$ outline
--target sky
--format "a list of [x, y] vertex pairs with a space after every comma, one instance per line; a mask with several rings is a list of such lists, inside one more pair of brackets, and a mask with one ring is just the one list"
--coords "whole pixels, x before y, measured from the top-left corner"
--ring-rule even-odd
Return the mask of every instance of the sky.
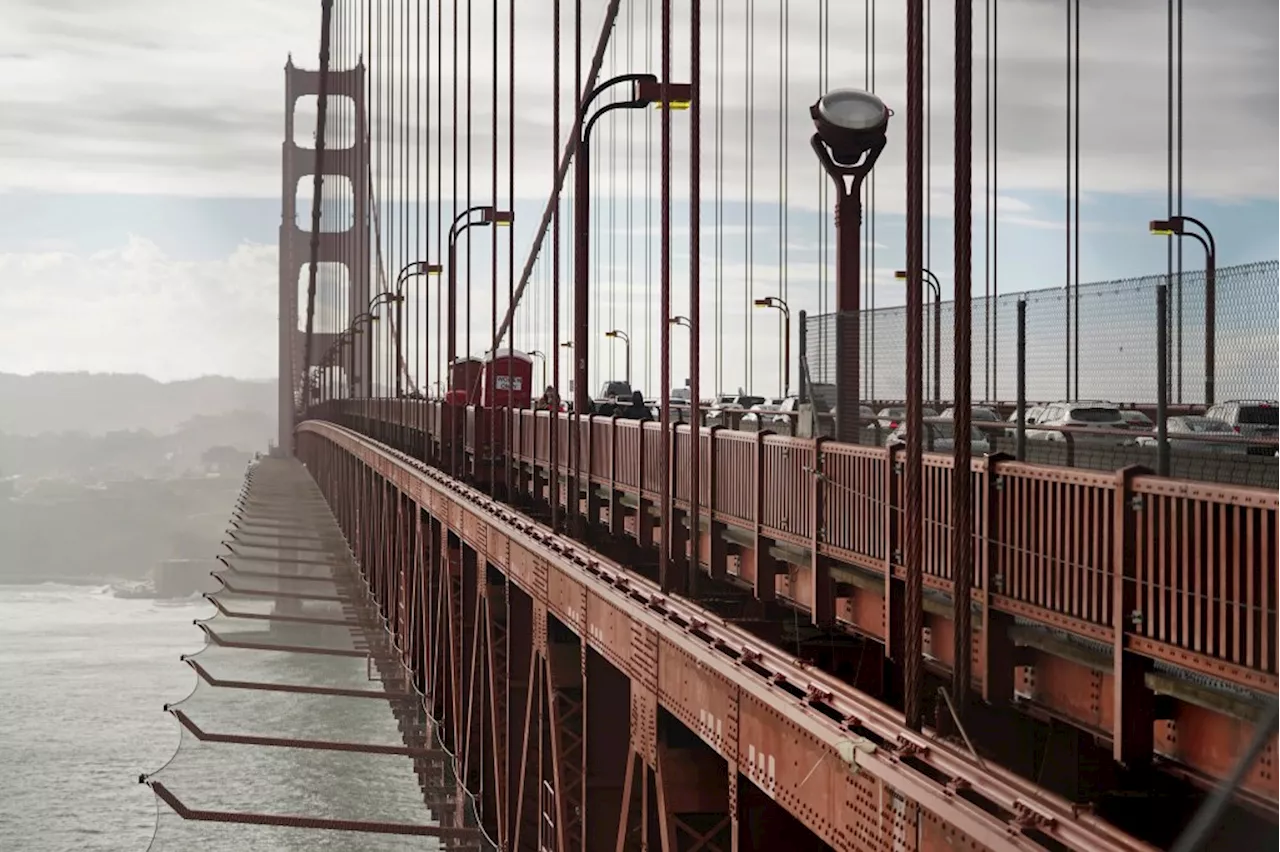
[[[10, 0], [0, 40], [0, 371], [131, 371], [169, 380], [212, 373], [264, 379], [275, 373], [285, 61], [316, 67], [321, 5], [313, 0], [112, 0]], [[905, 42], [901, 3], [875, 3], [875, 47], [870, 49], [863, 2], [834, 3], [824, 36], [815, 3], [707, 1], [703, 5], [702, 285], [704, 385], [781, 388], [777, 314], [750, 310], [751, 298], [784, 293], [793, 313], [831, 309], [831, 202], [809, 148], [808, 105], [827, 87], [873, 88], [895, 111], [864, 219], [866, 300], [889, 306], [904, 299], [893, 274], [904, 254]], [[986, 128], [986, 3], [975, 6], [973, 287], [979, 296], [993, 279], [1000, 293], [1064, 285], [1067, 250], [1065, 3], [1031, 0], [999, 5], [997, 138], [989, 145]], [[1165, 3], [1081, 0], [1079, 278], [1086, 283], [1163, 272], [1166, 241], [1146, 234], [1146, 221], [1167, 212]], [[1271, 0], [1184, 0], [1183, 208], [1214, 228], [1221, 266], [1278, 256], [1277, 9]], [[660, 326], [657, 202], [657, 114], [650, 112], [611, 116], [593, 134], [593, 384], [622, 370], [622, 352], [602, 331], [625, 326], [634, 340], [635, 384], [656, 385]], [[514, 268], [523, 269], [550, 188], [552, 84], [550, 2], [517, 3]], [[427, 122], [410, 117], [395, 128], [408, 145], [379, 146], [373, 166], [389, 266], [435, 250], [435, 207], [400, 189], [422, 181], [448, 214], [454, 207], [451, 105], [445, 101], [441, 175], [435, 172]], [[947, 297], [953, 293], [952, 12], [948, 0], [932, 0], [928, 263]], [[484, 203], [491, 197], [491, 10], [474, 4], [472, 169], [460, 147], [458, 202]], [[689, 313], [689, 113], [673, 113], [672, 313]], [[603, 73], [658, 69], [657, 43], [643, 21], [658, 3], [625, 2]], [[491, 237], [473, 239], [472, 274], [462, 282], [470, 352], [488, 348]], [[550, 273], [543, 251], [515, 325], [517, 348], [549, 350]], [[500, 201], [507, 198], [506, 9], [500, 22]], [[335, 66], [354, 63], [357, 4], [339, 0]], [[688, 0], [677, 0], [673, 76], [689, 74]], [[408, 308], [415, 340], [434, 327], [435, 302], [413, 293]], [[426, 382], [439, 371], [430, 342], [411, 345], [415, 372]], [[358, 50], [416, 79], [416, 63], [363, 43]], [[294, 131], [299, 144], [311, 144], [315, 103], [302, 102]], [[584, 43], [594, 44], [605, 2], [584, 3]], [[687, 338], [672, 336], [675, 381], [687, 373]], [[317, 329], [343, 322], [323, 286]], [[503, 241], [499, 251], [499, 290], [505, 295], [511, 261]], [[442, 61], [446, 94], [451, 90], [453, 57], [446, 40]], [[372, 107], [376, 139], [390, 122], [386, 107]], [[1189, 268], [1202, 262], [1191, 242], [1183, 255]], [[460, 84], [465, 98], [467, 50], [462, 47]], [[755, 39], [748, 39], [747, 10], [755, 8]], [[303, 185], [295, 197], [309, 211], [310, 188]], [[345, 130], [340, 120], [327, 139], [337, 145]]]

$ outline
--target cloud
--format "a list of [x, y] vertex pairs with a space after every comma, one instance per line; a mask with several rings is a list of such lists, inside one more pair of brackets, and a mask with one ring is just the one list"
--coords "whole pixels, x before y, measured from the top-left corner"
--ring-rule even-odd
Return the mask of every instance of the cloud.
[[144, 373], [165, 381], [212, 373], [253, 378], [271, 378], [276, 372], [276, 301], [277, 252], [275, 247], [245, 244], [218, 261], [198, 263], [174, 260], [145, 238], [134, 237], [113, 249], [86, 254], [58, 251], [0, 254], [0, 276], [6, 283], [0, 290], [0, 361], [6, 370], [21, 372], [79, 370]]
[[[278, 194], [283, 100], [281, 68], [290, 49], [302, 67], [315, 66], [319, 20], [314, 5], [248, 0], [203, 4], [118, 0], [112, 3], [27, 1], [6, 4], [6, 26], [0, 34], [0, 78], [7, 116], [0, 137], [0, 187], [274, 197]], [[703, 194], [745, 195], [749, 174], [756, 200], [814, 207], [822, 180], [808, 148], [807, 106], [820, 90], [818, 9], [790, 3], [785, 86], [780, 73], [779, 19], [772, 5], [758, 9], [754, 53], [747, 54], [745, 8], [727, 2], [722, 46], [712, 5], [703, 9]], [[1276, 189], [1276, 6], [1263, 2], [1220, 4], [1200, 0], [1186, 5], [1185, 183], [1189, 194], [1218, 198], [1273, 197]], [[1165, 11], [1160, 5], [1090, 2], [1083, 3], [1081, 178], [1083, 191], [1162, 192], [1165, 186]], [[1040, 0], [1000, 6], [999, 77], [999, 180], [1001, 193], [1063, 188], [1065, 144], [1065, 46], [1061, 4]], [[552, 159], [550, 20], [544, 3], [517, 3], [517, 193], [524, 198], [546, 196]], [[890, 2], [876, 10], [875, 88], [898, 112], [890, 128], [891, 143], [877, 169], [877, 205], [890, 213], [901, 208], [905, 127], [905, 25], [901, 6]], [[932, 4], [931, 177], [935, 192], [950, 192], [952, 124], [950, 3]], [[334, 63], [353, 63], [358, 52], [375, 57], [371, 82], [383, 96], [371, 109], [375, 123], [388, 125], [385, 101], [395, 80], [417, 78], [418, 54], [389, 56], [393, 39], [370, 45], [353, 37], [364, 3], [336, 3]], [[471, 68], [473, 181], [476, 194], [489, 192], [492, 10], [476, 3]], [[651, 112], [614, 116], [599, 125], [593, 151], [621, 177], [630, 140], [633, 190], [639, 192], [647, 163], [656, 187], [657, 117]], [[865, 86], [867, 36], [860, 4], [835, 4], [829, 24], [829, 84]], [[645, 10], [625, 6], [602, 73], [658, 68], [658, 42], [641, 27]], [[984, 183], [984, 24], [980, 5], [975, 24], [975, 182]], [[688, 114], [674, 115], [675, 191], [682, 198], [686, 186]], [[686, 77], [689, 59], [687, 19], [677, 15], [673, 73]], [[584, 52], [594, 44], [605, 3], [584, 3]], [[568, 130], [572, 73], [570, 59], [563, 67], [562, 135]], [[452, 166], [452, 104], [447, 102], [442, 115], [446, 171]], [[442, 61], [446, 96], [452, 89], [452, 37], [445, 37]], [[506, 56], [500, 57], [499, 124], [506, 130]], [[415, 111], [405, 130], [415, 143], [426, 130]], [[567, 14], [562, 29], [566, 52], [573, 48], [572, 24]], [[460, 57], [460, 96], [466, 99], [467, 60]], [[499, 42], [506, 42], [506, 9], [500, 11]], [[717, 49], [723, 50], [724, 85], [717, 77]], [[305, 142], [309, 131], [300, 117], [299, 135]], [[748, 124], [748, 79], [753, 107]], [[430, 54], [421, 63], [434, 73]]]

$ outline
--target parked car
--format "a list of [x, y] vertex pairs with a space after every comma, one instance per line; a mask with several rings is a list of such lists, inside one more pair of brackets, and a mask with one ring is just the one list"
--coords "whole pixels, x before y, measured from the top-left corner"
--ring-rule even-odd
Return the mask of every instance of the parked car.
[[[954, 427], [953, 423], [941, 422], [941, 418], [931, 422], [925, 421], [924, 426], [923, 446], [926, 451], [945, 453], [955, 452]], [[991, 452], [990, 444], [986, 436], [977, 429], [970, 434], [970, 446], [972, 455], [984, 455]], [[890, 436], [889, 443], [905, 442], [907, 438], [906, 423], [900, 423]]]
[[[1275, 401], [1247, 400], [1232, 400], [1211, 406], [1206, 412], [1206, 417], [1224, 422], [1237, 434], [1247, 438], [1276, 440], [1278, 432], [1278, 419], [1280, 419], [1280, 404]], [[1277, 451], [1275, 446], [1253, 445], [1248, 447], [1249, 454], [1271, 455]]]
[[766, 398], [759, 396], [740, 394], [736, 395], [724, 395], [717, 397], [716, 402], [707, 414], [706, 425], [736, 428], [743, 414], [753, 406], [766, 403]]
[[[875, 416], [886, 444], [892, 439], [892, 434], [899, 427], [906, 416], [906, 407], [887, 407], [882, 409]], [[922, 411], [922, 418], [937, 418], [937, 411], [930, 407], [924, 407]]]
[[[1195, 435], [1210, 439], [1216, 436], [1228, 438], [1235, 438], [1235, 432], [1227, 422], [1203, 416], [1186, 415], [1167, 418], [1166, 423], [1170, 447], [1179, 451], [1204, 452], [1227, 454], [1245, 454], [1249, 446], [1239, 442], [1189, 439], [1177, 436]], [[1158, 443], [1154, 437], [1143, 436], [1137, 439], [1137, 445], [1154, 447]]]
[[1127, 425], [1129, 429], [1139, 431], [1150, 431], [1154, 430], [1155, 426], [1154, 422], [1143, 412], [1135, 409], [1122, 409], [1120, 413], [1122, 418]]
[[[1078, 446], [1084, 444], [1095, 446], [1114, 446], [1123, 444], [1128, 427], [1118, 406], [1111, 402], [1099, 400], [1071, 400], [1051, 403], [1037, 419], [1037, 427], [1068, 427], [1072, 429], [1071, 440]], [[1067, 442], [1066, 433], [1047, 429], [1039, 429], [1027, 432], [1030, 439], [1061, 442]]]

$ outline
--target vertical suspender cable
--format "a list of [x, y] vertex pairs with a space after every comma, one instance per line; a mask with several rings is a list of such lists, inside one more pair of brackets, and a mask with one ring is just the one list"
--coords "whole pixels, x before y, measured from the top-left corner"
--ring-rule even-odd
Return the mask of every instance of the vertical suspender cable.
[[[556, 400], [561, 399], [560, 388], [560, 280], [561, 258], [560, 208], [562, 189], [557, 186], [553, 191], [552, 205], [551, 290], [551, 350], [548, 356], [552, 362], [552, 383], [556, 390]], [[553, 171], [556, 166], [556, 152], [560, 139], [561, 77], [561, 0], [553, 0], [553, 61], [552, 138], [551, 153]], [[549, 478], [549, 494], [552, 528], [559, 530], [559, 426], [560, 412], [554, 409], [550, 415], [549, 453], [551, 460]]]
[[[499, 101], [499, 37], [499, 0], [493, 0], [491, 56], [492, 82], [491, 121], [491, 168], [492, 178], [491, 203], [498, 209], [499, 193], [498, 189]], [[497, 328], [498, 318], [498, 258], [501, 229], [493, 226], [490, 264], [491, 274], [491, 319], [490, 340], [498, 340]], [[487, 411], [488, 441], [490, 463], [489, 488], [491, 496], [497, 496], [497, 459], [496, 444], [498, 411], [493, 406]], [[508, 358], [508, 402], [512, 392], [510, 380], [510, 362]], [[492, 353], [495, 365], [498, 349], [495, 342]]]
[[968, 705], [971, 664], [971, 594], [973, 582], [971, 459], [971, 271], [972, 205], [971, 200], [972, 140], [972, 0], [957, 0], [955, 26], [955, 186], [954, 209], [955, 231], [955, 377], [954, 426], [955, 464], [952, 483], [951, 561], [954, 587], [953, 699], [957, 715], [963, 722]]
[[[1174, 191], [1175, 187], [1174, 104], [1175, 97], [1174, 56], [1175, 0], [1167, 0], [1167, 25], [1166, 110], [1167, 114], [1166, 129], [1167, 201], [1166, 219], [1171, 218], [1176, 212]], [[1169, 234], [1166, 238], [1166, 285], [1174, 284], [1174, 243], [1177, 238]], [[1167, 376], [1160, 379], [1167, 382]], [[1166, 291], [1173, 288], [1168, 285]]]
[[[435, 247], [434, 256], [438, 264], [443, 264], [445, 259], [442, 253], [444, 177], [443, 162], [443, 117], [444, 87], [443, 83], [444, 29], [443, 0], [436, 0], [436, 116], [435, 127], [436, 133], [435, 160], [436, 186]], [[438, 386], [437, 391], [442, 399], [445, 389], [444, 318], [445, 307], [443, 282], [436, 282], [436, 373]], [[449, 270], [443, 270], [447, 275]]]
[[[550, 226], [557, 196], [561, 192], [572, 161], [575, 146], [571, 135], [557, 167], [551, 192], [540, 222], [535, 229], [530, 252], [526, 259], [515, 293], [515, 302], [508, 309], [499, 329], [500, 335], [505, 335], [516, 308], [522, 299]], [[604, 53], [609, 41], [609, 37], [616, 23], [621, 0], [608, 0], [600, 34], [585, 81], [586, 85], [594, 87], [602, 65]], [[581, 121], [575, 120], [575, 132], [581, 133]]]
[[[689, 568], [688, 595], [696, 599], [700, 576], [700, 561], [701, 447], [699, 405], [701, 386], [701, 187], [701, 0], [690, 0], [690, 83], [691, 89], [689, 199], [690, 233], [689, 251], [690, 255], [690, 326], [689, 339], [690, 405], [689, 428], [690, 463], [690, 530], [692, 563]], [[663, 320], [669, 325], [669, 317]]]
[[[473, 116], [473, 61], [474, 57], [473, 38], [473, 0], [467, 0], [466, 5], [467, 20], [465, 37], [466, 41], [466, 99], [465, 112], [466, 116], [465, 141], [465, 208], [470, 208], [474, 203], [472, 194], [473, 174], [472, 164]], [[471, 357], [473, 351], [471, 343], [472, 315], [471, 295], [472, 291], [472, 245], [471, 228], [465, 232], [466, 245], [465, 282], [466, 295], [465, 308], [464, 359]], [[474, 404], [469, 397], [465, 403]]]
[[716, 0], [716, 36], [715, 49], [716, 59], [715, 152], [716, 183], [715, 188], [715, 289], [716, 311], [714, 339], [715, 343], [715, 369], [714, 392], [717, 396], [723, 392], [723, 316], [724, 312], [723, 269], [724, 242], [723, 237], [723, 157], [724, 137], [723, 130], [724, 108], [724, 0]]
[[661, 496], [660, 523], [659, 581], [664, 591], [686, 593], [688, 577], [675, 577], [670, 553], [674, 536], [671, 531], [673, 476], [671, 461], [672, 434], [670, 428], [670, 325], [668, 319], [671, 315], [671, 137], [672, 133], [669, 89], [672, 63], [671, 48], [672, 33], [671, 0], [662, 0], [661, 19], [661, 147], [660, 178], [661, 182], [660, 311], [660, 360], [659, 379], [661, 435], [660, 468], [667, 479]]
[[1064, 336], [1064, 381], [1065, 385], [1064, 398], [1070, 400], [1072, 392], [1072, 344], [1071, 340], [1072, 302], [1072, 197], [1073, 180], [1072, 159], [1073, 142], [1072, 129], [1073, 118], [1072, 69], [1073, 60], [1071, 36], [1073, 29], [1073, 0], [1065, 0], [1066, 18], [1065, 39], [1066, 53], [1066, 101], [1065, 156], [1066, 175], [1064, 199], [1065, 203], [1064, 224], [1065, 243], [1064, 292], [1065, 319]]
[[[625, 110], [626, 132], [624, 156], [626, 179], [626, 196], [625, 227], [626, 239], [624, 255], [626, 304], [625, 313], [625, 322], [629, 335], [634, 328], [633, 290], [634, 276], [632, 265], [634, 238], [632, 223], [634, 201], [633, 194], [633, 170], [632, 166], [634, 110]], [[627, 9], [628, 17], [625, 62], [629, 73], [634, 68], [634, 17], [635, 3], [629, 3]]]
[[992, 376], [994, 368], [991, 358], [992, 326], [991, 259], [991, 235], [993, 196], [991, 190], [991, 128], [992, 110], [991, 106], [992, 28], [992, 17], [996, 0], [986, 0], [984, 23], [984, 239], [984, 401], [994, 400], [991, 394]]
[[[515, 72], [516, 62], [515, 39], [515, 0], [509, 0], [508, 11], [508, 191], [508, 210], [515, 214]], [[507, 247], [508, 307], [514, 309], [514, 268], [515, 246], [514, 225], [507, 229], [508, 242]], [[509, 414], [505, 445], [509, 459], [514, 443], [516, 408], [513, 403], [508, 409]], [[508, 327], [508, 349], [514, 349], [514, 327]], [[513, 477], [512, 466], [508, 461], [506, 468], [506, 477]], [[509, 385], [514, 391], [514, 382], [509, 377]], [[526, 349], [534, 348], [530, 344]], [[532, 375], [529, 382], [532, 386]]]
[[[654, 144], [652, 113], [646, 112], [645, 118], [646, 130], [645, 179], [645, 261], [644, 265], [645, 297], [644, 302], [647, 308], [652, 310], [653, 302], [652, 283], [653, 279], [652, 260], [652, 235], [654, 230], [653, 215], [653, 181], [652, 160]], [[646, 0], [646, 63], [653, 62], [653, 0]], [[646, 380], [649, 380], [652, 361], [652, 335], [646, 335], [645, 346], [645, 368]]]
[[[924, 150], [922, 155], [924, 176], [923, 201], [923, 268], [933, 269], [931, 232], [932, 226], [932, 74], [933, 69], [931, 31], [932, 27], [932, 0], [925, 0], [923, 47], [924, 79], [923, 86], [923, 118]], [[926, 362], [932, 366], [934, 376], [938, 376], [938, 365], [934, 362], [938, 355], [936, 348], [925, 348], [929, 354]], [[941, 406], [941, 392], [936, 381], [933, 387], [934, 406]], [[931, 316], [936, 336], [941, 317], [935, 312]]]
[[[866, 336], [868, 353], [874, 353], [875, 346], [876, 296], [875, 272], [876, 266], [876, 239], [877, 221], [876, 208], [877, 186], [877, 174], [873, 169], [866, 180], [869, 212], [867, 218], [869, 227], [868, 238], [869, 273], [863, 280], [869, 298], [863, 304], [867, 305], [868, 332]], [[870, 61], [871, 79], [871, 91], [876, 91], [877, 53], [876, 45], [877, 25], [877, 0], [870, 0], [870, 27], [871, 57]], [[862, 359], [863, 370], [868, 374], [859, 383], [863, 396], [869, 400], [875, 398], [875, 356], [870, 354]], [[860, 408], [861, 400], [855, 400], [854, 404]]]
[[1073, 311], [1074, 385], [1073, 398], [1080, 398], [1080, 363], [1081, 359], [1080, 338], [1080, 157], [1081, 96], [1080, 92], [1081, 38], [1081, 11], [1080, 0], [1073, 0], [1075, 6], [1074, 13], [1075, 24], [1074, 39], [1074, 84], [1072, 89], [1074, 97], [1074, 121], [1073, 162], [1074, 190], [1073, 194], [1074, 218], [1072, 230], [1074, 235], [1072, 270], [1074, 297]]
[[999, 257], [998, 248], [999, 213], [998, 208], [998, 111], [998, 10], [999, 0], [992, 0], [990, 13], [992, 18], [991, 49], [991, 151], [990, 179], [994, 210], [991, 224], [991, 304], [993, 335], [991, 342], [991, 359], [994, 365], [991, 394], [992, 400], [999, 400], [998, 343], [999, 337], [998, 314], [999, 297], [998, 290]]
[[[919, 354], [922, 349], [922, 295], [923, 257], [921, 233], [922, 204], [923, 114], [923, 0], [907, 0], [907, 17], [906, 264], [907, 274], [906, 341], [907, 353], [906, 396], [908, 430], [906, 455], [904, 520], [905, 616], [902, 628], [902, 647], [892, 649], [903, 669], [905, 725], [914, 730], [921, 730], [923, 721], [922, 694], [922, 627], [923, 611], [922, 515], [922, 438], [920, 429], [923, 393]], [[890, 637], [896, 641], [897, 625], [890, 625]]]
[[[779, 197], [778, 262], [778, 280], [779, 294], [783, 302], [787, 302], [788, 290], [787, 262], [789, 253], [787, 245], [787, 226], [789, 215], [786, 197], [787, 181], [787, 117], [789, 113], [787, 93], [788, 75], [787, 29], [789, 16], [789, 0], [781, 0], [779, 7], [779, 26], [778, 35], [779, 57], [779, 93], [780, 113], [783, 118], [779, 123], [778, 136], [778, 193]], [[784, 352], [780, 347], [779, 352], [781, 394], [785, 394], [789, 385], [788, 366]]]
[[[1183, 0], [1177, 0], [1176, 19], [1176, 127], [1176, 178], [1174, 210], [1179, 217], [1183, 212]], [[1183, 241], [1178, 238], [1175, 243], [1177, 282], [1175, 295], [1176, 337], [1176, 368], [1177, 376], [1176, 399], [1180, 404], [1183, 400], [1183, 296], [1184, 292]], [[1206, 312], [1208, 307], [1206, 282]], [[1205, 399], [1206, 405], [1211, 400]]]
[[753, 337], [754, 325], [754, 314], [753, 305], [755, 297], [754, 282], [754, 175], [755, 169], [754, 150], [754, 93], [755, 71], [754, 61], [755, 41], [755, 0], [747, 0], [744, 61], [745, 65], [745, 96], [744, 127], [746, 151], [746, 167], [745, 178], [746, 200], [745, 223], [746, 282], [745, 293], [746, 333], [745, 383], [742, 389], [749, 393], [755, 390], [753, 383], [753, 367], [755, 352]]

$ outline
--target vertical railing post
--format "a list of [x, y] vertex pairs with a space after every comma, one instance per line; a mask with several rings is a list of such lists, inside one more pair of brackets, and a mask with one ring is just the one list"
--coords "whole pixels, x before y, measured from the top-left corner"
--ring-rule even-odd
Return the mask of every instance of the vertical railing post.
[[1141, 498], [1132, 492], [1133, 478], [1147, 471], [1135, 466], [1118, 470], [1113, 491], [1114, 507], [1114, 549], [1112, 562], [1113, 700], [1113, 759], [1132, 770], [1150, 762], [1154, 744], [1154, 699], [1144, 681], [1149, 665], [1147, 659], [1129, 651], [1127, 640], [1130, 633], [1142, 633], [1143, 615], [1141, 608], [1141, 585], [1144, 572], [1137, 562], [1138, 521], [1143, 508]]
[[835, 621], [835, 592], [829, 562], [821, 554], [824, 510], [823, 503], [823, 437], [817, 435], [813, 440], [813, 466], [809, 476], [811, 516], [810, 520], [809, 541], [811, 551], [812, 613], [812, 623], [821, 627], [832, 627]]
[[712, 425], [708, 430], [708, 490], [709, 498], [707, 502], [708, 530], [709, 574], [713, 580], [723, 581], [727, 574], [728, 550], [727, 543], [722, 535], [723, 525], [716, 522], [715, 516], [718, 505], [718, 446], [717, 434], [722, 427]]
[[995, 454], [987, 456], [984, 472], [984, 508], [982, 530], [982, 563], [980, 596], [983, 618], [980, 636], [984, 666], [982, 680], [983, 700], [994, 706], [1001, 707], [1013, 700], [1016, 653], [1009, 631], [1013, 624], [1012, 618], [991, 606], [992, 594], [1004, 594], [1005, 584], [1002, 569], [1002, 531], [1004, 480], [1001, 465], [1009, 459], [1006, 454]]
[[798, 315], [799, 322], [798, 341], [798, 355], [797, 360], [798, 364], [797, 401], [802, 404], [808, 401], [806, 368], [807, 360], [807, 311], [801, 310]]
[[882, 682], [885, 686], [883, 700], [891, 702], [902, 695], [902, 678], [893, 676], [893, 660], [897, 661], [900, 667], [904, 662], [905, 642], [906, 584], [894, 577], [894, 565], [901, 561], [900, 543], [900, 531], [903, 523], [901, 483], [903, 470], [896, 457], [901, 444], [890, 444], [886, 449], [882, 469], [885, 508], [884, 521], [884, 653]]

